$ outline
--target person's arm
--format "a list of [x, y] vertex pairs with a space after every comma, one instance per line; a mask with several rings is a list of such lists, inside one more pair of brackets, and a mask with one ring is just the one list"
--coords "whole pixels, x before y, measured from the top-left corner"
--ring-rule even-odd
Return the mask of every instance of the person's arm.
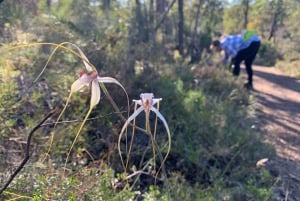
[[213, 66], [216, 67], [220, 66], [221, 65], [225, 65], [228, 61], [230, 57], [229, 54], [226, 53], [226, 51], [224, 51], [224, 57], [220, 60], [216, 62], [215, 62]]

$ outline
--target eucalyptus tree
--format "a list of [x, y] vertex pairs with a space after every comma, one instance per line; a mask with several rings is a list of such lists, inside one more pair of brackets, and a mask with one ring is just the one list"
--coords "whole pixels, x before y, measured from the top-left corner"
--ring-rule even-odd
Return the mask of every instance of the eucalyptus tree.
[[248, 20], [248, 16], [250, 4], [251, 0], [242, 0], [243, 18], [244, 17], [243, 23], [243, 27], [244, 29], [247, 28]]
[[270, 29], [268, 37], [268, 40], [270, 40], [275, 37], [276, 31], [278, 30], [278, 26], [283, 24], [282, 23], [283, 17], [284, 15], [283, 0], [275, 0], [270, 2], [273, 13], [272, 11], [272, 17]]

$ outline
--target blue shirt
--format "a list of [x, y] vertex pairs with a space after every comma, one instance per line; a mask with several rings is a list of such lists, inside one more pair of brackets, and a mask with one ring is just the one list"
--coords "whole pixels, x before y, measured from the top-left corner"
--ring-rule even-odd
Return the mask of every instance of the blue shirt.
[[244, 39], [243, 46], [242, 44], [241, 49], [245, 49], [245, 48], [249, 47], [252, 42], [259, 42], [260, 40], [260, 38], [256, 35], [251, 36], [248, 40], [247, 38], [246, 42]]
[[245, 46], [244, 43], [243, 39], [241, 35], [229, 35], [220, 41], [221, 48], [223, 49], [225, 53], [225, 57], [223, 58], [223, 62], [225, 62], [227, 61], [229, 57], [234, 58], [237, 54], [239, 50], [240, 50]]

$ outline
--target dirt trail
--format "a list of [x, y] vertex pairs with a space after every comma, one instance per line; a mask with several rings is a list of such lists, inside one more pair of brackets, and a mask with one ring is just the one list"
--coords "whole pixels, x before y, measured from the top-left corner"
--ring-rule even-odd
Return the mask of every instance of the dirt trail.
[[275, 159], [271, 159], [268, 166], [272, 171], [278, 173], [280, 177], [280, 179], [275, 188], [276, 197], [281, 201], [300, 201], [300, 80], [283, 74], [279, 69], [271, 67], [254, 66], [254, 91], [253, 93], [258, 103], [258, 106], [261, 111], [261, 115], [260, 117], [263, 128], [268, 133], [267, 137], [267, 141], [273, 145], [277, 152], [277, 156]]

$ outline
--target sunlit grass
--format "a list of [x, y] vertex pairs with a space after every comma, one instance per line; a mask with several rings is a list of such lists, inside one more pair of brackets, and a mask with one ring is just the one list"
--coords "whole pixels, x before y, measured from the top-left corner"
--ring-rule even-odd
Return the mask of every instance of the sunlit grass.
[[300, 60], [296, 60], [294, 61], [287, 62], [285, 61], [279, 61], [276, 63], [276, 67], [283, 71], [286, 74], [290, 76], [291, 76], [295, 77], [300, 78]]

